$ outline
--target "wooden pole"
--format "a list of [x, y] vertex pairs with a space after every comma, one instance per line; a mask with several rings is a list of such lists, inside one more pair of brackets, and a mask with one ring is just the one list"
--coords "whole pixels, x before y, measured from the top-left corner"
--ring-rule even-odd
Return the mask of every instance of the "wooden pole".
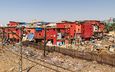
[[20, 29], [20, 42], [19, 40], [20, 44], [20, 59], [19, 68], [19, 72], [22, 72], [22, 40], [23, 34], [22, 27], [18, 28]]
[[4, 46], [4, 41], [3, 43], [4, 39], [4, 28], [2, 28], [2, 50]]
[[44, 27], [44, 56], [46, 56], [46, 27]]

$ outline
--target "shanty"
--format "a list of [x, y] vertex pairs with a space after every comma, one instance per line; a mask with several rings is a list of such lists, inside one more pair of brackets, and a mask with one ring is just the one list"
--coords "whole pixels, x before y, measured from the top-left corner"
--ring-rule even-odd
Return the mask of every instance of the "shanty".
[[[106, 11], [111, 14], [101, 13], [101, 11], [98, 15], [98, 11], [94, 12], [96, 9], [97, 11], [99, 7], [105, 11], [105, 7], [101, 7], [101, 5], [97, 6], [96, 4], [99, 3], [103, 5], [105, 5], [100, 0], [94, 1], [88, 0], [88, 2], [83, 0], [79, 1], [71, 0], [67, 0], [67, 4], [65, 0], [54, 1], [36, 0], [22, 1], [24, 0], [18, 0], [14, 1], [2, 1], [0, 2], [0, 8], [5, 9], [5, 8], [9, 10], [11, 8], [11, 13], [10, 15], [10, 11], [5, 14], [2, 10], [0, 20], [0, 72], [115, 72], [115, 17], [113, 13], [113, 17], [107, 17], [112, 15], [111, 11]], [[114, 3], [115, 1], [111, 2], [112, 0], [108, 1], [105, 1], [106, 4], [107, 2], [110, 8], [112, 4], [115, 7]], [[86, 8], [86, 10], [82, 10], [77, 7], [82, 6]], [[94, 11], [92, 10], [87, 10], [87, 6], [90, 9], [95, 9]], [[4, 6], [4, 3], [8, 4], [8, 5]], [[98, 8], [93, 8], [95, 5]], [[101, 15], [103, 19], [98, 18], [100, 17]], [[38, 15], [38, 19], [33, 19], [37, 17]], [[115, 10], [112, 9], [113, 11], [115, 14]], [[82, 3], [84, 2], [88, 3], [86, 4]], [[15, 9], [17, 10], [12, 10], [12, 8]], [[76, 16], [80, 18], [75, 18]], [[104, 16], [108, 16], [106, 17], [104, 19]], [[3, 4], [1, 4], [1, 2], [3, 2]], [[92, 6], [92, 2], [93, 4], [94, 6]], [[67, 6], [68, 8], [64, 8]], [[89, 17], [85, 16], [89, 15]], [[30, 17], [30, 21], [29, 19], [28, 17]], [[73, 15], [75, 16], [70, 16]], [[40, 20], [43, 19], [45, 20]]]

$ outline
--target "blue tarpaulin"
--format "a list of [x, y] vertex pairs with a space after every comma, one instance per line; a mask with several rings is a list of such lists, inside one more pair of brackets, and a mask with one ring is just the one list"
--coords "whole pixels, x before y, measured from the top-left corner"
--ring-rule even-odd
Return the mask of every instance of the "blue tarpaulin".
[[34, 35], [35, 34], [32, 33], [28, 34], [27, 39], [30, 41], [32, 41], [34, 37]]
[[36, 28], [36, 31], [41, 31], [43, 29], [41, 28]]

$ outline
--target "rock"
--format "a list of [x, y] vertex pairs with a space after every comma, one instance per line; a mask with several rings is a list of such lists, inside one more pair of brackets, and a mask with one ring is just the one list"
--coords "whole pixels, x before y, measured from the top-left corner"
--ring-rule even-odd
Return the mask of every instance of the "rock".
[[11, 68], [7, 71], [10, 72], [14, 72], [12, 71], [16, 68], [14, 67]]
[[97, 61], [91, 61], [95, 64], [97, 64]]

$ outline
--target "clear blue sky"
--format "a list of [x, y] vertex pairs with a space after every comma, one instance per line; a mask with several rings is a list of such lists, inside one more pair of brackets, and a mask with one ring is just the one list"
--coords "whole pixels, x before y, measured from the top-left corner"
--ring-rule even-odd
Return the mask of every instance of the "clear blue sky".
[[52, 21], [68, 20], [72, 21], [76, 20], [93, 19], [108, 19], [110, 17], [115, 17], [115, 0], [0, 0], [0, 23], [5, 24], [9, 22], [7, 21], [30, 21], [34, 19], [38, 19], [46, 21], [50, 21], [54, 22]]

